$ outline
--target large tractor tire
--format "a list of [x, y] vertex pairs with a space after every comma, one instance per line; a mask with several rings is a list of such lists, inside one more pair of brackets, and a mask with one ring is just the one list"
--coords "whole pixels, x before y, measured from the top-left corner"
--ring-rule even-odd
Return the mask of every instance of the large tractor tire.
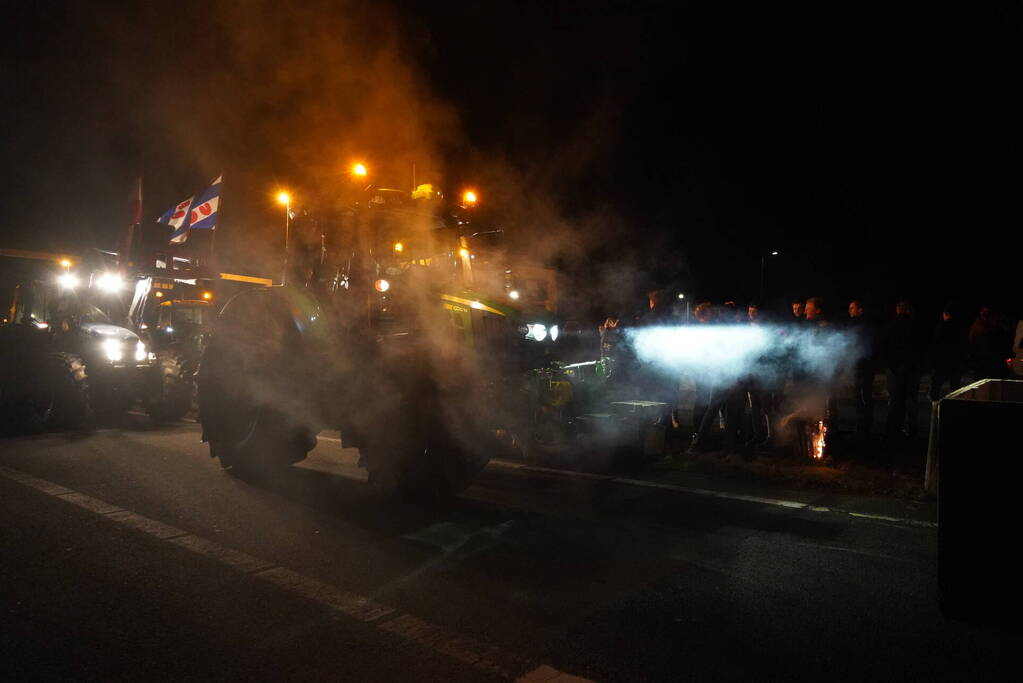
[[315, 384], [303, 343], [277, 292], [258, 290], [240, 295], [228, 303], [201, 359], [197, 378], [199, 407], [204, 439], [209, 443], [211, 456], [219, 459], [222, 467], [247, 474], [265, 474], [303, 459], [316, 444], [318, 410], [310, 386]]
[[154, 373], [142, 404], [146, 411], [156, 422], [168, 422], [180, 419], [191, 409], [194, 385], [194, 372], [190, 371], [182, 354], [171, 350], [158, 353]]
[[32, 407], [31, 426], [44, 427], [59, 427], [71, 429], [80, 429], [88, 425], [92, 415], [88, 377], [86, 365], [81, 358], [74, 354], [59, 352], [48, 354], [44, 381], [40, 386], [41, 391], [37, 393], [38, 400]]
[[[467, 426], [467, 413], [452, 409], [457, 399], [442, 399], [433, 387], [415, 390], [406, 385], [400, 405], [380, 412], [374, 424], [361, 435], [360, 452], [372, 486], [379, 495], [439, 501], [461, 492], [471, 484], [489, 460], [488, 451], [493, 436]], [[456, 415], [445, 415], [446, 409]]]

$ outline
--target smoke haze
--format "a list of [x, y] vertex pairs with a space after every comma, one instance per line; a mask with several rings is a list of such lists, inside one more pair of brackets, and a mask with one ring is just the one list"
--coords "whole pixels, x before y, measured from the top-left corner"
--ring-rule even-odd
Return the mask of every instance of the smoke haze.
[[626, 334], [640, 360], [654, 365], [666, 373], [681, 374], [705, 383], [728, 385], [747, 378], [757, 380], [767, 385], [780, 385], [793, 371], [822, 384], [830, 382], [856, 359], [861, 352], [855, 338], [840, 331], [822, 330], [801, 330], [783, 326], [719, 325], [690, 325], [674, 327], [627, 328]]

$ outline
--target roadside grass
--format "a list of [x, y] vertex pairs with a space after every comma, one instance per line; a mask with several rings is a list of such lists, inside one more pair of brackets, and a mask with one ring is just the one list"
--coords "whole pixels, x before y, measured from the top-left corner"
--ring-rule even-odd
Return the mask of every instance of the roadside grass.
[[793, 455], [791, 449], [777, 449], [768, 453], [744, 454], [721, 451], [676, 456], [667, 467], [696, 474], [746, 481], [769, 482], [796, 489], [813, 490], [825, 490], [868, 495], [879, 495], [916, 500], [925, 499], [923, 483], [926, 452], [917, 443], [901, 444], [897, 447], [878, 445], [870, 449], [856, 448], [840, 443], [835, 445], [833, 453], [822, 462], [813, 462]]

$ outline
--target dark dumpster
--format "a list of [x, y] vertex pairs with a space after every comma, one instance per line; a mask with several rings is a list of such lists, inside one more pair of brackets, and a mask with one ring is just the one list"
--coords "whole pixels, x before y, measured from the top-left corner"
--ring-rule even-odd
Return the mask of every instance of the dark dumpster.
[[937, 409], [938, 449], [938, 504], [939, 526], [938, 576], [941, 610], [947, 617], [1017, 629], [1023, 617], [1023, 564], [1017, 559], [1021, 544], [1023, 465], [1023, 381], [985, 379], [957, 390], [941, 400]]

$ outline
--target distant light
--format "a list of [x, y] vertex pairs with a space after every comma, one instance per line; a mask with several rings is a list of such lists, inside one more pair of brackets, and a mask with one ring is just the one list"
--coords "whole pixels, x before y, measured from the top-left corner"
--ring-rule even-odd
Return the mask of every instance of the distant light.
[[173, 327], [169, 326], [168, 326], [164, 328], [167, 333], [173, 333], [174, 331]]
[[685, 297], [684, 293], [679, 293], [676, 297], [680, 300], [684, 300]]
[[162, 298], [164, 295], [162, 291], [158, 291], [155, 293], [155, 297], [158, 298]]
[[464, 258], [469, 256], [470, 254], [469, 250], [466, 248], [461, 248], [459, 251], [460, 256]]
[[549, 333], [552, 341], [556, 341], [559, 335], [559, 328], [557, 325], [553, 325], [550, 329]]
[[58, 276], [57, 279], [58, 285], [63, 289], [74, 290], [79, 284], [79, 278], [72, 273], [65, 273]]
[[361, 163], [356, 163], [353, 167], [352, 171], [354, 175], [361, 176], [367, 176], [367, 170], [365, 166]]
[[509, 297], [514, 300], [518, 300], [520, 295], [518, 291], [516, 290], [511, 290], [509, 293]]
[[118, 275], [114, 273], [105, 273], [98, 277], [95, 283], [98, 288], [106, 292], [116, 292], [121, 290], [124, 286], [123, 279]]
[[59, 264], [66, 269], [70, 268], [72, 264], [70, 260], [65, 258], [60, 261]]
[[382, 293], [388, 291], [390, 287], [390, 283], [384, 279], [380, 279], [375, 281], [374, 286], [377, 291]]
[[284, 191], [282, 191], [277, 194], [276, 199], [278, 203], [285, 206], [289, 206], [291, 201], [290, 194]]
[[464, 203], [469, 204], [474, 204], [478, 202], [478, 198], [475, 192], [471, 190], [467, 190], [463, 195], [463, 199]]
[[771, 255], [775, 256], [779, 254], [779, 252], [777, 251], [773, 251], [772, 250]]
[[205, 300], [211, 300], [213, 297], [212, 293], [208, 291], [204, 291], [202, 294], [202, 299]]
[[393, 248], [394, 252], [399, 253], [403, 252], [403, 245], [401, 242], [398, 242], [394, 243]]

